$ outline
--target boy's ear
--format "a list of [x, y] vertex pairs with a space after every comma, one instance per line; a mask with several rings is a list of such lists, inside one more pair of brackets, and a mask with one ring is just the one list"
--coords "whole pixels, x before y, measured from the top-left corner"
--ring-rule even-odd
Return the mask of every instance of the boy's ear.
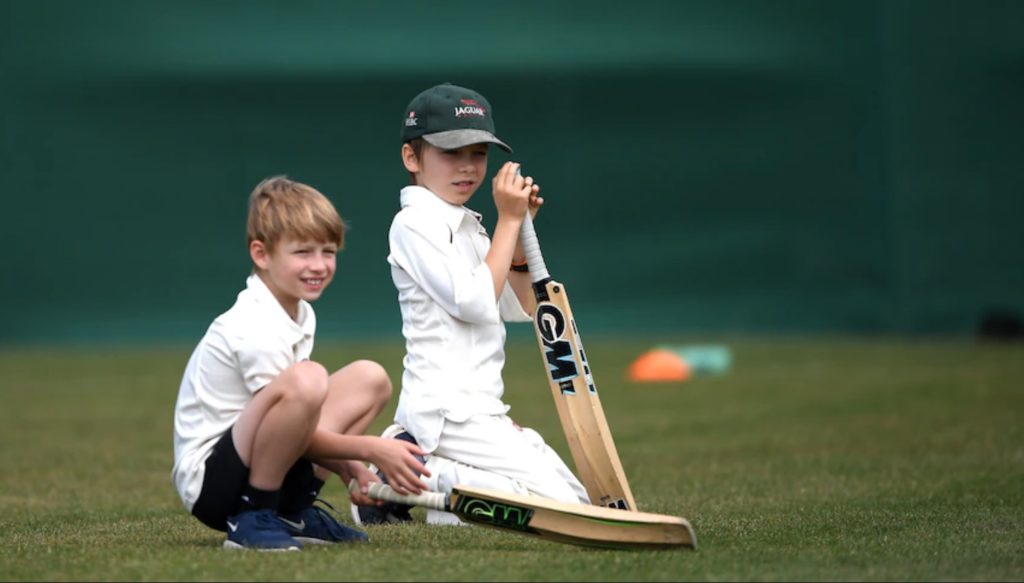
[[264, 242], [257, 240], [253, 240], [249, 245], [249, 250], [252, 261], [260, 270], [266, 270], [269, 263], [269, 252]]
[[401, 155], [403, 163], [407, 171], [411, 173], [416, 173], [420, 172], [421, 168], [420, 162], [414, 150], [410, 144], [406, 143], [402, 145]]

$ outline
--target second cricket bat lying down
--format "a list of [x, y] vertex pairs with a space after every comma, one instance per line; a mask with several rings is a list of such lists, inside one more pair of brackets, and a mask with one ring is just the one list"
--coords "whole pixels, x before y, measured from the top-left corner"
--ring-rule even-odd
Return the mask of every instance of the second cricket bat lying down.
[[[563, 503], [544, 498], [513, 494], [489, 489], [455, 486], [449, 496], [439, 492], [427, 492], [417, 495], [401, 495], [383, 483], [371, 483], [368, 494], [371, 498], [451, 512], [468, 522], [562, 543], [586, 546], [621, 549], [686, 547], [695, 549], [697, 544], [693, 529], [687, 520], [679, 517], [577, 504]], [[349, 485], [351, 491], [359, 488], [354, 479]]]

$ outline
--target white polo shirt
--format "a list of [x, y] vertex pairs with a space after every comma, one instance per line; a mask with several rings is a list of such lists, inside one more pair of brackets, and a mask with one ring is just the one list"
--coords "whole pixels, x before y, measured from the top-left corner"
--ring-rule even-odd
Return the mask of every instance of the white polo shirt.
[[311, 304], [299, 301], [298, 321], [293, 321], [262, 280], [257, 275], [249, 275], [246, 289], [240, 292], [234, 305], [214, 320], [190, 357], [180, 385], [174, 416], [174, 446], [175, 462], [171, 477], [184, 504], [190, 511], [199, 496], [205, 472], [205, 462], [216, 442], [231, 428], [255, 393], [292, 365], [309, 358], [312, 351], [316, 322]]
[[394, 217], [389, 234], [390, 252], [388, 260], [400, 303], [406, 347], [401, 391], [395, 419], [416, 437], [421, 447], [429, 452], [435, 450], [445, 419], [461, 422], [476, 414], [504, 415], [510, 407], [502, 402], [503, 389], [502, 370], [504, 365], [505, 321], [531, 321], [507, 282], [499, 301], [495, 300], [493, 278], [484, 260], [490, 247], [490, 240], [478, 214], [464, 207], [451, 205], [423, 187], [409, 186], [401, 190], [401, 211]]

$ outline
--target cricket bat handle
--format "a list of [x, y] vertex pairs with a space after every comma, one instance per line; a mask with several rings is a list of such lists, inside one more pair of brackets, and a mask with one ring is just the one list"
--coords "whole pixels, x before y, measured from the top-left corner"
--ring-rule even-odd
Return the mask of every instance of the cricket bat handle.
[[[449, 511], [448, 496], [440, 492], [426, 491], [422, 493], [405, 495], [398, 493], [388, 485], [380, 482], [371, 482], [368, 487], [367, 495], [372, 499], [428, 508], [436, 510]], [[354, 492], [359, 490], [358, 480], [354, 479], [349, 482], [349, 492]]]
[[550, 278], [549, 273], [547, 269], [540, 249], [538, 239], [534, 227], [531, 213], [528, 210], [522, 224], [520, 232], [520, 241], [526, 256], [528, 266], [531, 277], [531, 281], [535, 283]]

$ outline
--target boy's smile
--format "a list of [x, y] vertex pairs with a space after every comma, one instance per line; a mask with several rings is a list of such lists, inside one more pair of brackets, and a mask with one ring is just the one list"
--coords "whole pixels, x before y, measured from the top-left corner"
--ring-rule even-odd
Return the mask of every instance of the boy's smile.
[[265, 247], [255, 252], [253, 258], [260, 271], [260, 275], [269, 289], [293, 319], [297, 317], [299, 300], [311, 302], [319, 298], [332, 279], [336, 268], [337, 246], [333, 243], [327, 243], [303, 240], [285, 239], [277, 244], [272, 252], [267, 253]]

